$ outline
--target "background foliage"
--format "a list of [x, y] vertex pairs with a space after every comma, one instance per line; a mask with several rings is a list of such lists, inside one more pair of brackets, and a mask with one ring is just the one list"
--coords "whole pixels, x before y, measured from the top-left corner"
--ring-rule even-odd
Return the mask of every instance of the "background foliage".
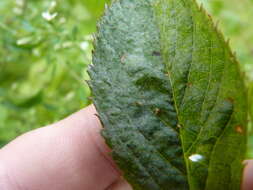
[[[1, 0], [0, 3], [0, 147], [23, 132], [54, 122], [89, 104], [90, 91], [85, 81], [89, 79], [86, 70], [88, 64], [91, 63], [92, 35], [96, 29], [96, 21], [102, 13], [106, 0], [67, 0], [63, 1], [41, 0]], [[219, 27], [230, 40], [232, 48], [237, 52], [237, 56], [242, 66], [242, 70], [245, 74], [247, 78], [251, 102], [253, 102], [253, 65], [253, 26], [250, 19], [253, 18], [253, 0], [198, 0], [202, 3], [214, 17], [215, 22], [219, 20]], [[249, 149], [250, 151], [253, 146], [253, 139], [250, 131]], [[249, 151], [249, 156], [253, 157], [253, 152]], [[253, 106], [250, 106], [251, 111], [253, 112]]]

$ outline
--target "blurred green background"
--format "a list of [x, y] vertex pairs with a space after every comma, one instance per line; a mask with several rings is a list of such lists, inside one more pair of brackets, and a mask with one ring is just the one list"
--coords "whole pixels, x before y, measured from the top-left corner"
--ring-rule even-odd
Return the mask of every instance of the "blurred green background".
[[[102, 15], [104, 4], [110, 0], [66, 0], [62, 1], [42, 0], [1, 0], [0, 3], [0, 146], [2, 146], [18, 135], [30, 130], [59, 120], [91, 103], [89, 99], [90, 91], [85, 81], [89, 79], [86, 70], [89, 63], [91, 63], [92, 39], [92, 35], [96, 30], [96, 21]], [[219, 26], [231, 43], [232, 49], [236, 51], [243, 72], [245, 73], [246, 81], [250, 95], [253, 90], [253, 27], [251, 19], [253, 18], [253, 0], [199, 0], [208, 10], [213, 16], [215, 22], [219, 20]], [[249, 130], [249, 152], [248, 157], [253, 157], [253, 136]], [[251, 106], [251, 110], [253, 113], [253, 107]], [[253, 102], [253, 96], [250, 97]]]

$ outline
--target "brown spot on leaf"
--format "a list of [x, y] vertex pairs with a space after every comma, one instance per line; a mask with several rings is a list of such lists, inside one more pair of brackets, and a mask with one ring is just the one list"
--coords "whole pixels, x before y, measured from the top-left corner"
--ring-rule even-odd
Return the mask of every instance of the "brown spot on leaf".
[[238, 125], [239, 126], [235, 126], [237, 127], [235, 128], [237, 133], [243, 134], [243, 130], [242, 126]]
[[120, 59], [121, 63], [124, 63], [126, 59], [126, 56], [124, 55], [122, 55]]
[[169, 71], [165, 73], [166, 76], [170, 76], [170, 72]]
[[244, 167], [248, 165], [249, 164], [249, 160], [244, 160], [243, 159], [242, 164]]
[[233, 104], [234, 103], [234, 99], [229, 97], [230, 98], [227, 98], [228, 101]]
[[138, 106], [142, 106], [143, 104], [140, 102], [136, 102], [134, 103]]
[[179, 129], [183, 127], [179, 124], [177, 124], [177, 128], [179, 128]]
[[157, 51], [153, 51], [152, 54], [154, 56], [161, 56], [161, 53]]
[[157, 115], [162, 111], [158, 108], [154, 108], [156, 109], [154, 111], [155, 115]]
[[188, 82], [187, 85], [188, 87], [192, 87], [190, 86], [194, 85], [190, 82]]

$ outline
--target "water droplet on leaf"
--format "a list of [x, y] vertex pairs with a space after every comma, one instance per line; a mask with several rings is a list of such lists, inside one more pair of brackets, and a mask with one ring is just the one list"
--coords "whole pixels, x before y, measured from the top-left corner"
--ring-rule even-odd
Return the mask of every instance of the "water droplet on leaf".
[[197, 162], [201, 161], [204, 157], [202, 155], [198, 154], [194, 154], [190, 156], [189, 155], [189, 159], [193, 162]]

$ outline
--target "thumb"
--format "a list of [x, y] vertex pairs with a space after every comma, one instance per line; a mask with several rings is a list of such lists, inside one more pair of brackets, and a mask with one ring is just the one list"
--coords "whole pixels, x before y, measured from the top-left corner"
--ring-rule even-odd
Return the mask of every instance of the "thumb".
[[100, 135], [101, 126], [95, 114], [96, 112], [94, 107], [90, 106], [53, 125], [38, 129], [23, 135], [12, 142], [0, 150], [0, 189], [6, 190], [9, 189], [43, 190], [47, 189], [52, 190], [82, 190], [86, 189], [99, 190], [103, 190], [107, 188], [112, 184], [119, 179], [120, 174], [110, 157], [108, 156], [109, 150]]

